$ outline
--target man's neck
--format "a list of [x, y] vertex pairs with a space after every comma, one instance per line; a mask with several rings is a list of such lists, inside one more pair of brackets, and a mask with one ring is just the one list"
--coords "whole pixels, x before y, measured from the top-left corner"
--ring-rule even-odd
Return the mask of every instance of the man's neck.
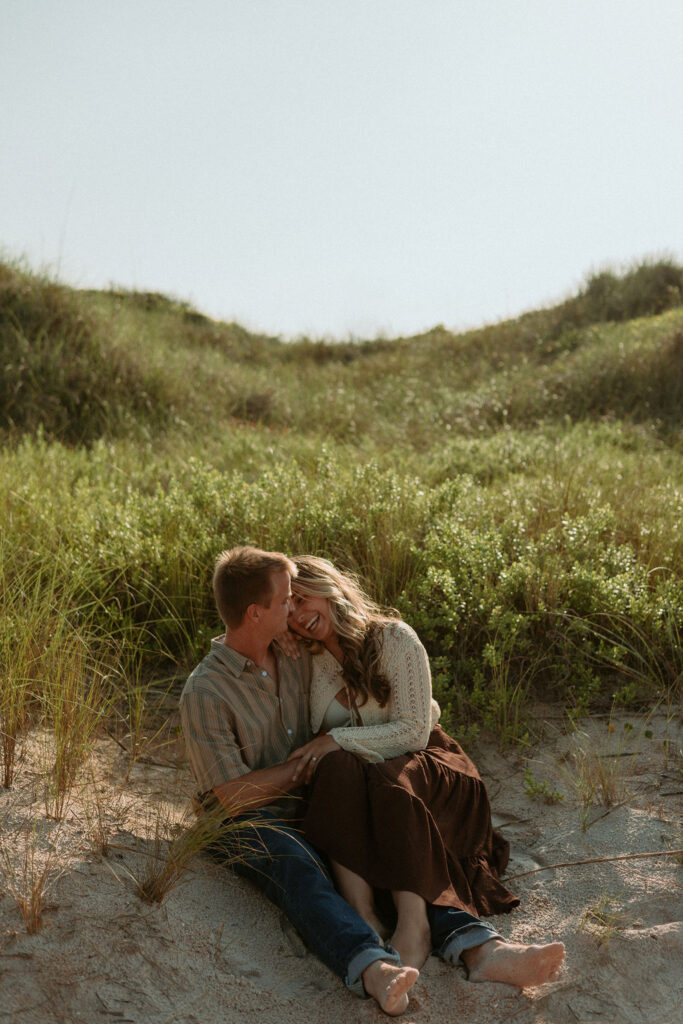
[[258, 665], [266, 667], [273, 657], [270, 647], [273, 638], [264, 639], [239, 629], [232, 630], [226, 629], [224, 644]]

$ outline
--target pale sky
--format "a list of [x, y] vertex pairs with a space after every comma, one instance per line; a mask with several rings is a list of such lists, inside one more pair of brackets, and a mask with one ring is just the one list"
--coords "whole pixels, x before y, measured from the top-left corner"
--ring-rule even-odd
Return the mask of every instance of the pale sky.
[[118, 286], [171, 293], [215, 317], [279, 335], [366, 336], [414, 333], [440, 323], [455, 329], [489, 322], [563, 298], [592, 270], [665, 254], [683, 262], [683, 2], [677, 0], [110, 0], [0, 0], [0, 252], [80, 288]]

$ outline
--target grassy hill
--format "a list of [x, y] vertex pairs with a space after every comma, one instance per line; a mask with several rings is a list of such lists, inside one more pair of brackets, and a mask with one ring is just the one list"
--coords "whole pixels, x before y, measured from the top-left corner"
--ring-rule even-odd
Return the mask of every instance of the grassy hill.
[[[89, 443], [99, 437], [139, 436], [146, 432], [175, 427], [206, 430], [215, 435], [240, 421], [354, 442], [348, 431], [360, 431], [382, 451], [404, 442], [410, 449], [432, 449], [435, 431], [450, 429], [472, 437], [508, 426], [535, 427], [546, 423], [610, 417], [655, 424], [661, 434], [680, 429], [683, 269], [662, 263], [641, 266], [620, 278], [604, 273], [590, 279], [578, 295], [554, 308], [531, 313], [517, 319], [458, 335], [438, 327], [418, 337], [330, 344], [305, 339], [291, 344], [245, 331], [240, 325], [214, 322], [184, 304], [152, 293], [78, 292], [0, 263], [0, 351], [3, 361], [0, 428], [15, 434], [42, 427], [45, 435], [72, 443]], [[388, 443], [387, 430], [400, 432]]]
[[239, 542], [323, 554], [360, 573], [376, 598], [399, 608], [424, 639], [432, 657], [437, 695], [451, 729], [466, 738], [483, 724], [505, 741], [525, 738], [528, 702], [536, 695], [563, 698], [572, 712], [676, 698], [683, 668], [683, 528], [683, 268], [664, 261], [591, 277], [577, 295], [552, 308], [457, 335], [440, 326], [418, 337], [327, 343], [310, 339], [286, 342], [209, 319], [185, 304], [154, 293], [79, 292], [11, 265], [0, 264], [0, 506], [0, 694], [5, 766], [13, 759], [12, 738], [37, 719], [53, 720], [68, 707], [123, 716], [132, 733], [140, 724], [151, 678], [183, 670], [203, 653], [208, 638], [219, 630], [208, 586], [213, 559], [220, 550]]

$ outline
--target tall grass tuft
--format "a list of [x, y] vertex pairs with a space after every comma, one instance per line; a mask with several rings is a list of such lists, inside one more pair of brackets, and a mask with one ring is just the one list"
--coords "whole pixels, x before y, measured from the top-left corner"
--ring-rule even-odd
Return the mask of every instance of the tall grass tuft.
[[61, 874], [56, 862], [56, 843], [49, 842], [47, 852], [39, 851], [40, 839], [35, 823], [25, 822], [20, 828], [8, 833], [5, 829], [0, 837], [0, 873], [4, 879], [6, 890], [16, 903], [24, 922], [28, 934], [35, 934], [42, 929], [44, 922], [43, 916], [49, 891]]
[[[221, 864], [234, 864], [255, 846], [263, 846], [257, 830], [249, 820], [224, 819], [220, 813], [204, 813], [195, 818], [189, 811], [181, 823], [177, 823], [167, 805], [160, 801], [154, 808], [149, 837], [145, 842], [139, 841], [136, 850], [136, 863], [133, 870], [127, 870], [141, 899], [148, 903], [161, 903], [171, 891], [186, 880], [195, 858], [219, 844]], [[277, 830], [278, 826], [260, 823], [259, 828], [272, 828]]]
[[66, 802], [80, 770], [87, 760], [100, 727], [110, 713], [116, 690], [110, 677], [110, 665], [95, 661], [84, 637], [72, 636], [62, 641], [59, 658], [54, 660], [52, 667], [41, 688], [41, 712], [43, 721], [50, 726], [51, 740], [45, 745], [48, 761], [45, 779], [45, 806], [47, 815], [58, 819], [62, 817]]
[[46, 766], [46, 808], [52, 816], [60, 817], [78, 769], [86, 759], [101, 723], [110, 711], [116, 691], [113, 681], [118, 671], [118, 652], [109, 640], [104, 639], [96, 617], [102, 612], [97, 602], [84, 602], [86, 579], [77, 573], [67, 579], [59, 573], [59, 555], [55, 551], [52, 565], [24, 563], [18, 566], [4, 549], [5, 558], [0, 558], [2, 585], [0, 590], [0, 708], [3, 785], [10, 787], [14, 779], [18, 744], [29, 727], [41, 724], [49, 728], [51, 738], [46, 751], [49, 762]]

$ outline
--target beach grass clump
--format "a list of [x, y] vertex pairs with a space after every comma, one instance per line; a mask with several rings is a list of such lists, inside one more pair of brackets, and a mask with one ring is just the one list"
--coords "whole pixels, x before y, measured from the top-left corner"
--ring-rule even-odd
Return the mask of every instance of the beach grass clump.
[[54, 833], [45, 844], [38, 822], [26, 820], [17, 828], [11, 829], [3, 828], [0, 834], [0, 875], [3, 879], [5, 892], [15, 901], [28, 935], [36, 935], [45, 924], [44, 914], [51, 889], [61, 876], [62, 870], [59, 864], [58, 849]]
[[108, 720], [119, 689], [119, 682], [110, 671], [110, 661], [96, 661], [94, 652], [95, 644], [77, 633], [70, 632], [59, 639], [59, 649], [50, 660], [49, 666], [41, 666], [42, 674], [39, 687], [41, 720], [49, 727], [49, 739], [45, 746], [45, 773], [44, 796], [46, 814], [58, 820], [62, 817], [69, 797], [80, 770], [86, 763], [103, 724]]
[[593, 937], [598, 947], [608, 948], [612, 935], [632, 925], [625, 910], [617, 909], [621, 903], [619, 897], [602, 893], [593, 904], [588, 907], [582, 916], [578, 930], [585, 932]]
[[55, 550], [53, 563], [14, 562], [10, 555], [0, 559], [0, 746], [3, 786], [10, 788], [14, 780], [19, 746], [30, 729], [40, 726], [49, 727], [50, 739], [45, 752], [45, 799], [48, 815], [60, 818], [79, 769], [86, 761], [101, 725], [107, 718], [120, 688], [118, 654], [109, 637], [103, 636], [97, 601], [85, 599], [86, 578], [59, 573], [60, 558]]
[[258, 829], [279, 829], [278, 825], [251, 822], [247, 815], [239, 819], [225, 819], [219, 809], [196, 816], [188, 810], [179, 822], [172, 807], [164, 801], [157, 801], [148, 820], [147, 839], [138, 839], [134, 852], [133, 866], [125, 868], [135, 887], [138, 896], [146, 903], [159, 904], [179, 885], [187, 880], [197, 857], [203, 854], [216, 857], [223, 866], [239, 863], [247, 853], [264, 847]]

